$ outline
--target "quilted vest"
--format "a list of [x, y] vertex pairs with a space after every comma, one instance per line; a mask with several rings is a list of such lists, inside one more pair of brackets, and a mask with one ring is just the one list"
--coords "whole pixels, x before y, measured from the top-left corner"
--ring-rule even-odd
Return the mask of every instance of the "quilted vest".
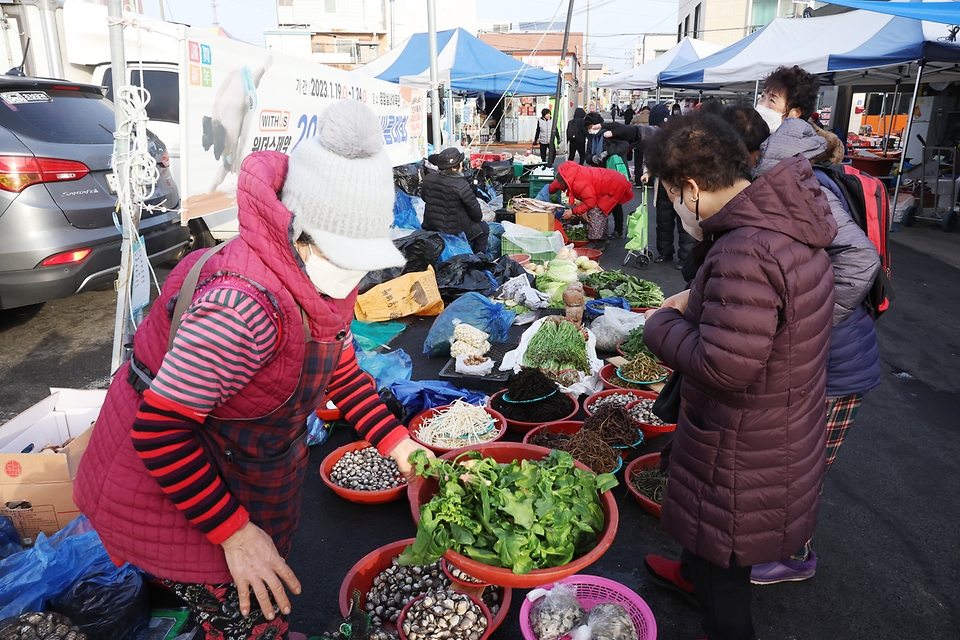
[[[220, 279], [241, 279], [270, 302], [268, 308], [280, 328], [281, 337], [272, 357], [240, 392], [212, 413], [206, 426], [242, 438], [243, 429], [254, 430], [272, 426], [269, 416], [292, 400], [306, 404], [315, 402], [311, 393], [298, 395], [307, 353], [301, 309], [306, 316], [312, 338], [319, 343], [339, 343], [347, 336], [356, 294], [340, 301], [320, 297], [303, 271], [291, 238], [292, 215], [277, 198], [286, 174], [287, 156], [274, 152], [260, 152], [247, 157], [241, 169], [238, 191], [240, 236], [203, 265], [198, 291]], [[133, 449], [130, 431], [142, 397], [127, 381], [129, 364], [125, 364], [115, 375], [80, 467], [75, 485], [75, 502], [91, 521], [109, 552], [116, 559], [127, 561], [160, 578], [193, 583], [232, 583], [221, 547], [210, 543], [201, 531], [189, 523], [159, 487]], [[138, 360], [153, 373], [159, 369], [166, 351], [173, 305], [184, 278], [202, 252], [193, 252], [169, 274], [160, 295], [134, 337], [134, 351]], [[319, 368], [324, 386], [339, 358], [339, 351], [333, 356], [309, 359], [313, 368]], [[313, 407], [288, 407], [295, 415], [306, 415]], [[278, 441], [277, 446], [292, 443], [293, 429], [287, 442]], [[284, 531], [282, 540], [288, 542], [289, 531]], [[292, 476], [291, 483], [303, 480]]]

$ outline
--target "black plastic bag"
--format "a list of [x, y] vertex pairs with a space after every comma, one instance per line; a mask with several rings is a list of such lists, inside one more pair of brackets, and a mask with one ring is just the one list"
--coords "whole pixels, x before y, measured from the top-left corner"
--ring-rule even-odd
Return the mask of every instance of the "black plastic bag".
[[368, 291], [374, 287], [398, 277], [404, 273], [404, 268], [398, 267], [367, 272], [361, 281], [358, 286], [358, 293], [362, 294]]
[[492, 272], [496, 268], [496, 264], [476, 254], [461, 254], [453, 257], [437, 265], [436, 270], [436, 277], [440, 293], [445, 302], [450, 302], [466, 292], [473, 291], [485, 296], [492, 294], [499, 286], [493, 277]]
[[514, 175], [513, 162], [509, 160], [505, 161], [499, 161], [485, 162], [481, 165], [481, 169], [483, 176], [487, 181], [501, 185], [513, 181]]
[[4, 516], [0, 516], [0, 559], [8, 557], [22, 550], [20, 540], [20, 536], [10, 519]]
[[402, 273], [419, 272], [426, 271], [428, 265], [435, 265], [446, 247], [444, 240], [438, 232], [432, 231], [418, 230], [402, 238], [394, 240], [394, 244], [404, 255], [408, 262]]
[[413, 196], [419, 196], [420, 190], [420, 184], [422, 179], [421, 166], [419, 163], [410, 163], [412, 164], [401, 165], [393, 168], [393, 172], [394, 182], [396, 186], [407, 194]]
[[397, 419], [401, 424], [406, 424], [411, 417], [402, 402], [399, 401], [391, 390], [385, 387], [379, 390], [378, 394], [385, 405]]
[[529, 282], [533, 285], [533, 277], [517, 262], [508, 256], [502, 256], [496, 261], [492, 274], [498, 285], [502, 285], [512, 278], [521, 275], [527, 276]]
[[65, 592], [48, 602], [50, 609], [69, 618], [90, 638], [96, 640], [124, 640], [129, 637], [137, 637], [141, 630], [146, 630], [150, 617], [150, 606], [147, 587], [139, 570], [128, 564], [118, 567], [108, 560], [93, 567], [90, 573], [74, 583]]

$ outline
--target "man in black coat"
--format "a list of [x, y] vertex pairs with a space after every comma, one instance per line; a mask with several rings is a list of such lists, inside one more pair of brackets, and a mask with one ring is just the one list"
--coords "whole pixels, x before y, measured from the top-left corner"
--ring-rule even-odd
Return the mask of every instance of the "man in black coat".
[[623, 112], [624, 125], [632, 125], [632, 120], [635, 114], [632, 104], [628, 104], [627, 108]]
[[421, 196], [425, 203], [423, 229], [452, 235], [465, 234], [474, 253], [486, 253], [489, 231], [489, 226], [482, 219], [482, 211], [470, 185], [461, 172], [464, 154], [455, 148], [447, 148], [439, 153], [429, 156], [428, 161], [438, 167], [439, 171], [435, 173], [428, 173], [423, 179], [421, 185]]

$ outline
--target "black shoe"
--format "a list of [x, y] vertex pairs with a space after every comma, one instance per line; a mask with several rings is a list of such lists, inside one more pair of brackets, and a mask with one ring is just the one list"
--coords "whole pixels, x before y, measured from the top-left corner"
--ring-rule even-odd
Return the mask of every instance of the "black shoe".
[[683, 269], [683, 265], [679, 262], [675, 265], [675, 267], [677, 270], [681, 270]]
[[673, 258], [672, 256], [659, 256], [653, 261], [656, 263], [672, 262]]

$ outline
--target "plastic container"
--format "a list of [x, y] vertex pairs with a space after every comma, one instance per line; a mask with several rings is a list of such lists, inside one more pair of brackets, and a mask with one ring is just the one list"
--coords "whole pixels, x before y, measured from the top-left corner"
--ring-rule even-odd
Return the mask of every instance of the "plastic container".
[[[584, 401], [584, 411], [588, 416], [592, 416], [592, 411], [588, 408], [592, 403], [601, 398], [617, 394], [630, 394], [636, 396], [636, 400], [648, 397], [651, 393], [655, 399], [657, 394], [652, 392], [641, 390], [617, 388], [608, 388], [591, 395]], [[637, 401], [631, 399], [631, 403]]]
[[532, 429], [525, 434], [522, 440], [523, 444], [530, 444], [530, 439], [539, 433], [546, 431], [551, 433], [572, 435], [580, 431], [583, 425], [582, 421], [565, 420], [542, 424]]
[[[508, 430], [518, 433], [526, 433], [544, 424], [543, 422], [537, 422], [533, 423], [509, 420], [505, 418]], [[575, 416], [579, 410], [579, 403], [577, 398], [571, 395], [568, 395], [573, 402], [573, 407], [571, 411], [568, 415], [561, 418], [556, 422], [569, 420]], [[493, 394], [488, 400], [488, 406], [492, 406], [493, 397], [498, 397], [505, 393], [507, 389], [503, 389]]]
[[457, 589], [462, 588], [468, 590], [472, 590], [489, 586], [489, 584], [484, 582], [471, 582], [462, 580], [454, 576], [452, 571], [453, 567], [444, 559], [441, 559], [441, 567], [444, 573], [451, 582]]
[[[629, 614], [637, 632], [638, 640], [657, 640], [657, 629], [653, 612], [641, 597], [625, 586], [614, 581], [595, 576], [581, 575], [574, 575], [558, 581], [573, 587], [578, 600], [587, 611], [598, 604], [610, 602], [622, 605]], [[520, 611], [520, 626], [522, 635], [525, 640], [538, 640], [529, 624], [530, 610], [534, 603], [524, 598]]]
[[[531, 588], [551, 583], [574, 574], [592, 564], [609, 549], [615, 537], [619, 522], [619, 515], [615, 499], [611, 490], [600, 494], [601, 507], [604, 515], [604, 525], [598, 536], [596, 546], [586, 554], [565, 565], [543, 569], [536, 569], [527, 574], [517, 575], [507, 568], [489, 566], [450, 550], [442, 556], [459, 569], [478, 579], [506, 587]], [[518, 460], [539, 460], [549, 454], [549, 449], [526, 444], [500, 442], [492, 444], [471, 446], [463, 450], [474, 450], [501, 463], [508, 463]], [[421, 505], [429, 501], [438, 492], [438, 485], [435, 479], [416, 478], [407, 488], [414, 520], [419, 523]], [[451, 460], [462, 452], [443, 454], [442, 459]], [[581, 462], [575, 462], [577, 467], [589, 471]]]
[[[612, 364], [607, 364], [602, 367], [599, 373], [602, 383], [605, 389], [621, 389], [633, 390], [630, 388], [620, 386], [617, 382], [619, 379], [617, 375], [617, 366]], [[668, 379], [673, 370], [664, 366], [666, 373]], [[652, 385], [644, 385], [644, 387], [649, 387]], [[646, 391], [651, 389], [642, 389]], [[651, 383], [654, 384], [662, 384], [660, 383]]]
[[[492, 617], [488, 607], [476, 596], [470, 594], [466, 594], [474, 603], [479, 606], [487, 622], [486, 631], [480, 636], [480, 640], [488, 639], [494, 630]], [[403, 607], [398, 618], [397, 629], [399, 636], [401, 640], [409, 640], [402, 629], [402, 624], [409, 608], [416, 602], [429, 594], [424, 594], [413, 599]], [[433, 637], [441, 637], [438, 635]]]
[[[375, 577], [390, 565], [393, 558], [399, 556], [407, 546], [414, 543], [415, 538], [408, 538], [385, 545], [371, 552], [359, 560], [347, 573], [341, 585], [339, 593], [339, 605], [341, 616], [346, 617], [350, 612], [350, 600], [355, 589], [361, 593], [360, 605], [362, 610], [366, 603], [366, 595], [372, 588]], [[500, 626], [505, 619], [510, 608], [512, 597], [512, 589], [501, 586], [500, 607], [490, 626], [491, 632]], [[395, 623], [385, 623], [383, 627], [390, 631], [396, 628]]]
[[646, 511], [659, 518], [661, 513], [661, 505], [643, 495], [634, 488], [631, 481], [634, 475], [643, 470], [652, 467], [659, 467], [661, 455], [661, 452], [654, 452], [637, 458], [627, 465], [624, 476], [624, 480], [630, 492], [633, 496]]
[[510, 254], [508, 257], [516, 262], [522, 266], [529, 263], [531, 258], [530, 254]]
[[[332, 422], [342, 418], [342, 413], [335, 405], [324, 396], [321, 400], [319, 407], [316, 411], [316, 415], [322, 420], [328, 422]], [[363, 371], [363, 375], [369, 379], [372, 385], [376, 386], [375, 379], [369, 374]]]
[[[676, 430], [677, 424], [655, 425], [637, 420], [641, 430], [646, 438], [649, 439], [663, 434], [672, 432]], [[637, 393], [642, 394], [644, 399], [649, 399], [656, 400], [658, 394], [653, 392], [643, 391], [637, 391]], [[628, 410], [640, 400], [628, 404], [627, 408]]]
[[572, 240], [570, 241], [575, 249], [579, 249], [579, 248], [583, 247], [591, 242], [593, 242], [589, 240]]
[[438, 377], [453, 384], [459, 388], [474, 389], [482, 391], [488, 395], [504, 388], [512, 371], [500, 371], [499, 367], [505, 354], [517, 348], [518, 344], [508, 343], [498, 343], [494, 342], [485, 356], [494, 360], [494, 368], [490, 373], [484, 376], [479, 376], [463, 374], [456, 371], [456, 362], [455, 358], [450, 358], [445, 366], [439, 371]]
[[341, 497], [349, 501], [360, 504], [382, 504], [402, 499], [408, 487], [404, 484], [391, 489], [379, 491], [362, 491], [344, 488], [331, 481], [330, 474], [334, 465], [342, 458], [345, 453], [360, 450], [372, 446], [363, 439], [338, 448], [326, 456], [320, 466], [320, 476], [323, 482]]
[[581, 248], [574, 245], [578, 257], [586, 257], [591, 260], [598, 261], [603, 252], [602, 250], [589, 248]]
[[[411, 438], [415, 441], [439, 455], [444, 453], [461, 451], [464, 447], [457, 447], [449, 448], [426, 443], [418, 437], [418, 431], [425, 421], [437, 415], [452, 405], [444, 405], [426, 410], [416, 415], [410, 422], [408, 426], [408, 430]], [[498, 441], [505, 435], [507, 428], [507, 424], [505, 418], [498, 412], [487, 406], [483, 406], [483, 410], [493, 418], [495, 422], [493, 430], [496, 434], [492, 439], [488, 440], [485, 444]]]

